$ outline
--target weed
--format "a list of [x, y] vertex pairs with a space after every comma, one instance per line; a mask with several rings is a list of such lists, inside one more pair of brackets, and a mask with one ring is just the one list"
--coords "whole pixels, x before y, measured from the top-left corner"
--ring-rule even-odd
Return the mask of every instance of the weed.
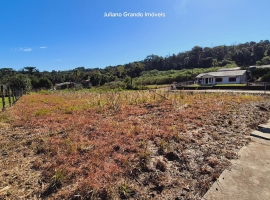
[[170, 146], [168, 142], [163, 139], [161, 139], [158, 144], [158, 153], [162, 155], [163, 154], [164, 154], [168, 151], [169, 151]]
[[168, 130], [173, 132], [176, 128], [176, 126], [174, 125], [172, 125], [168, 128], [170, 129]]
[[72, 114], [75, 109], [74, 107], [68, 107], [64, 109], [64, 113], [67, 114]]
[[44, 116], [48, 114], [49, 112], [49, 110], [47, 109], [41, 109], [37, 110], [35, 113], [34, 111], [34, 116], [38, 117], [39, 116]]
[[47, 90], [41, 90], [37, 93], [41, 94], [48, 95], [52, 93], [51, 91]]
[[139, 165], [138, 167], [143, 171], [147, 171], [148, 169], [147, 165], [150, 159], [150, 152], [147, 150], [142, 150], [139, 154], [139, 161], [138, 165]]
[[55, 172], [53, 177], [52, 178], [51, 186], [53, 187], [57, 187], [61, 185], [61, 183], [64, 178], [64, 170], [62, 169], [55, 169]]
[[175, 136], [174, 134], [174, 140], [179, 143], [181, 140], [181, 136], [178, 132]]
[[129, 198], [133, 196], [134, 196], [135, 192], [135, 191], [130, 184], [129, 184], [125, 182], [118, 187], [120, 198], [125, 199]]
[[1, 113], [0, 114], [0, 122], [3, 123], [9, 123], [11, 120], [11, 118], [7, 113], [3, 112]]

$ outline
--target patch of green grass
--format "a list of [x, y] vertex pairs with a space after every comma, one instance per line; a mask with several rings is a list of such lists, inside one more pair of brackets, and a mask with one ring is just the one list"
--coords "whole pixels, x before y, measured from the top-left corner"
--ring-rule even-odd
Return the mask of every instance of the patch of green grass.
[[48, 114], [49, 112], [50, 114], [50, 110], [42, 108], [42, 109], [37, 110], [34, 114], [34, 116], [44, 116]]
[[[9, 101], [8, 97], [5, 97], [4, 101], [5, 99], [5, 105], [8, 106], [9, 106]], [[3, 107], [3, 101], [1, 96], [0, 98], [0, 109], [4, 108]], [[13, 103], [13, 100], [11, 96], [10, 100], [11, 98], [11, 103]]]
[[214, 86], [246, 86], [246, 84], [217, 84]]
[[[223, 85], [224, 87], [227, 86], [246, 86], [246, 84], [217, 84], [215, 85], [212, 86], [216, 86], [222, 87]], [[184, 87], [213, 87], [211, 86], [213, 85], [204, 85], [195, 84], [186, 86]]]
[[[187, 87], [203, 87], [201, 85], [197, 84], [191, 84], [193, 85], [184, 86]], [[204, 85], [204, 87], [205, 87], [205, 86]], [[211, 87], [211, 86], [210, 85], [210, 87]]]
[[157, 89], [171, 86], [167, 84], [163, 84], [161, 85], [146, 85], [145, 87], [148, 89]]

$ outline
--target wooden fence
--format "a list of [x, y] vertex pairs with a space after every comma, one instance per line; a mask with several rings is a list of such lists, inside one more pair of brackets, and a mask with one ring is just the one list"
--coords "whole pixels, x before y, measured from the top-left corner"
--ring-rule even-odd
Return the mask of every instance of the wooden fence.
[[14, 88], [9, 86], [3, 85], [1, 85], [1, 89], [0, 100], [2, 108], [2, 110], [3, 112], [6, 108], [11, 106], [15, 104], [18, 99], [24, 94], [23, 88]]

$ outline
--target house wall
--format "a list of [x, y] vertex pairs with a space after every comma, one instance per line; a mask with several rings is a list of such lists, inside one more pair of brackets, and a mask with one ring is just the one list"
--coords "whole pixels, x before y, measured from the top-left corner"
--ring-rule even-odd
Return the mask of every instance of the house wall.
[[[215, 78], [212, 76], [204, 76], [206, 77], [197, 78], [196, 83], [202, 84], [205, 85], [211, 85], [215, 84]], [[207, 81], [205, 80], [208, 79]]]
[[[197, 78], [196, 79], [196, 83], [200, 83], [204, 85], [208, 85], [221, 84], [233, 84], [246, 83], [247, 79], [246, 71], [243, 75], [237, 76], [223, 76], [217, 77], [219, 76], [204, 75], [203, 77]], [[222, 82], [217, 82], [216, 79], [218, 78], [222, 78]], [[229, 78], [236, 78], [236, 81], [229, 81]]]
[[240, 77], [240, 83], [245, 83], [247, 81], [247, 77], [246, 72], [241, 76]]
[[[206, 85], [223, 84], [234, 84], [245, 83], [247, 78], [246, 79], [246, 74], [239, 76], [232, 76], [228, 77], [230, 76], [224, 77], [203, 77], [199, 79], [197, 79], [197, 83], [199, 83], [199, 80], [201, 80], [201, 84]], [[236, 81], [229, 81], [229, 78], [233, 78], [236, 77]], [[222, 82], [217, 82], [216, 79], [218, 78], [222, 78]], [[206, 78], [208, 78], [208, 82], [207, 83]]]
[[[247, 79], [246, 73], [240, 76], [236, 76], [236, 82], [235, 80], [235, 82], [230, 82], [229, 79], [230, 77], [219, 77], [224, 79], [221, 80], [223, 81], [221, 82], [216, 83], [218, 82], [215, 83], [217, 84], [233, 84], [246, 83]], [[231, 77], [235, 77], [235, 76], [231, 76]], [[218, 78], [217, 76], [216, 78]]]
[[[229, 78], [232, 78], [230, 77], [215, 77], [215, 84], [236, 84], [240, 83], [240, 78], [238, 75], [236, 78], [236, 81], [233, 82], [229, 81]], [[216, 78], [222, 78], [222, 82], [216, 82]]]

